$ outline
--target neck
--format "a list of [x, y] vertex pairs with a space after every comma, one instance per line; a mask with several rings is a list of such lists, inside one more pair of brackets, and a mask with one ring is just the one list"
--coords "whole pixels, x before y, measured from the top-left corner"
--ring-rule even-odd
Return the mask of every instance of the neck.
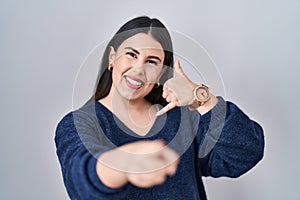
[[156, 117], [155, 115], [158, 110], [157, 106], [151, 106], [153, 105], [143, 98], [136, 99], [132, 100], [129, 100], [119, 95], [119, 94], [116, 90], [114, 94], [112, 90], [107, 96], [99, 101], [103, 104], [113, 113], [125, 124], [132, 130], [136, 133], [141, 135], [145, 135], [149, 131], [152, 126], [154, 122]]

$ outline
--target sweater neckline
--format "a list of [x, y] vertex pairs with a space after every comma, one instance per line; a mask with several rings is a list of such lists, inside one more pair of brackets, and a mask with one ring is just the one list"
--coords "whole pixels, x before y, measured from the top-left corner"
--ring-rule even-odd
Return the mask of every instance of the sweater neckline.
[[[95, 99], [95, 103], [101, 110], [101, 111], [108, 115], [112, 120], [112, 126], [117, 127], [119, 130], [120, 131], [128, 135], [139, 138], [147, 138], [152, 137], [156, 135], [160, 132], [161, 132], [166, 128], [166, 124], [168, 116], [167, 114], [161, 115], [156, 117], [154, 122], [148, 131], [145, 135], [140, 135], [132, 130], [128, 127], [112, 112], [104, 105], [100, 102], [96, 100]], [[159, 105], [160, 109], [163, 107]]]

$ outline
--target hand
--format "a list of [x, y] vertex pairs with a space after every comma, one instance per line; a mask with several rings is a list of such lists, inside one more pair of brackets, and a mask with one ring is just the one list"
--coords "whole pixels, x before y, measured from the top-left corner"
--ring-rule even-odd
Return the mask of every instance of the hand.
[[163, 141], [158, 140], [156, 141], [140, 141], [127, 144], [115, 149], [102, 154], [99, 159], [100, 161], [97, 167], [97, 172], [99, 177], [105, 185], [114, 188], [120, 187], [128, 182], [129, 182], [138, 187], [146, 188], [161, 184], [164, 182], [167, 176], [175, 174], [178, 163], [179, 156], [172, 150], [165, 145]]
[[191, 81], [183, 71], [180, 65], [180, 61], [177, 58], [174, 64], [174, 69], [177, 74], [176, 76], [170, 79], [164, 84], [162, 97], [163, 96], [166, 100], [166, 101], [170, 103], [166, 105], [166, 106], [156, 113], [157, 116], [161, 115], [167, 112], [177, 106], [183, 106], [190, 105], [194, 102], [193, 89], [198, 85]]

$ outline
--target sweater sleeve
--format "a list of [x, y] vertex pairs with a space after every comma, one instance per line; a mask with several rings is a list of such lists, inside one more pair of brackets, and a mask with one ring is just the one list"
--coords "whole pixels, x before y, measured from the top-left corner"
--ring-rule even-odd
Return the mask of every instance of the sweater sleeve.
[[223, 176], [232, 177], [237, 177], [245, 173], [252, 168], [262, 159], [264, 152], [264, 142], [263, 129], [259, 124], [252, 120], [240, 109], [233, 103], [224, 101], [223, 97], [218, 97], [219, 101], [217, 105], [210, 111], [200, 117], [200, 124], [196, 139], [197, 143], [199, 144], [198, 165], [201, 171], [201, 175], [206, 176], [219, 177]]
[[114, 189], [106, 187], [97, 176], [96, 169], [97, 158], [104, 152], [110, 149], [109, 145], [105, 145], [105, 142], [100, 140], [105, 138], [101, 134], [97, 125], [98, 121], [84, 112], [80, 111], [76, 111], [68, 114], [59, 122], [56, 129], [55, 140], [57, 150], [57, 154], [61, 167], [64, 183], [71, 199], [113, 199], [117, 198], [118, 199], [125, 195], [125, 186], [122, 188]]

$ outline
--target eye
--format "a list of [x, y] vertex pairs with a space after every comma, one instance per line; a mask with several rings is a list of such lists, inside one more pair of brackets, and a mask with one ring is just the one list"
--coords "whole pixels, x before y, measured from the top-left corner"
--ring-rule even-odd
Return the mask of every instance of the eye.
[[137, 58], [137, 55], [133, 52], [126, 52], [126, 55], [128, 55], [133, 58]]
[[152, 60], [147, 60], [146, 63], [148, 63], [152, 65], [157, 65], [158, 63], [156, 61]]

